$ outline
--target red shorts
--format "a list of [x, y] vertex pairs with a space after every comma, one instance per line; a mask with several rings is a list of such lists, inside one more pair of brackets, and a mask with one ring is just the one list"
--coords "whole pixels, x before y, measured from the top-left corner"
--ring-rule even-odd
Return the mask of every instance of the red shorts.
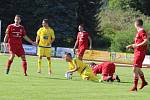
[[82, 56], [83, 58], [84, 53], [86, 49], [87, 48], [82, 48], [78, 49], [78, 56]]
[[113, 63], [108, 63], [110, 62], [107, 63], [103, 66], [106, 66], [102, 68], [102, 75], [105, 76], [113, 76], [113, 75], [115, 72], [115, 64]]
[[135, 53], [134, 56], [134, 63], [133, 67], [137, 67], [142, 68], [142, 64], [144, 60], [146, 54], [144, 53]]
[[9, 48], [9, 52], [10, 54], [14, 54], [18, 56], [19, 57], [23, 55], [25, 55], [25, 54], [24, 50], [22, 46], [16, 46], [18, 47], [14, 46], [8, 44]]

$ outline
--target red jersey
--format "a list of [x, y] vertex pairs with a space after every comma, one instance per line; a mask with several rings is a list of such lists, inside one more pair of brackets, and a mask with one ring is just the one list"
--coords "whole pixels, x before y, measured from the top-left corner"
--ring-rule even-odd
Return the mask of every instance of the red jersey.
[[10, 24], [10, 26], [9, 24], [6, 30], [6, 31], [8, 34], [8, 43], [10, 46], [14, 46], [19, 47], [17, 46], [22, 46], [22, 39], [24, 35], [25, 37], [26, 33], [26, 32], [23, 26], [19, 25], [20, 26], [16, 26], [15, 24]]
[[78, 49], [83, 48], [87, 49], [88, 47], [88, 35], [89, 37], [88, 32], [84, 31], [85, 32], [78, 32], [77, 38], [78, 42]]
[[[134, 43], [137, 44], [141, 43], [145, 40], [143, 39], [147, 39], [147, 34], [143, 28], [141, 29], [136, 33], [136, 38], [135, 36]], [[147, 45], [143, 45], [145, 46], [140, 46], [134, 49], [135, 52], [139, 52], [146, 53], [147, 47]]]
[[107, 75], [115, 73], [115, 64], [111, 62], [104, 62], [104, 63], [96, 65], [94, 68], [92, 68], [94, 74], [104, 74], [102, 75], [106, 74], [104, 75], [108, 74]]

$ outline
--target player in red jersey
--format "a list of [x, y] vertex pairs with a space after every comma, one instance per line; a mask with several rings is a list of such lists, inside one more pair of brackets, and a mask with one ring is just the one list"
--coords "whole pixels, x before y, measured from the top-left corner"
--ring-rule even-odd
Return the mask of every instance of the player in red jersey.
[[[80, 60], [82, 60], [85, 50], [89, 48], [90, 50], [92, 47], [92, 40], [88, 33], [89, 32], [84, 31], [84, 29], [83, 25], [79, 25], [78, 29], [79, 31], [77, 37], [77, 39], [74, 46], [74, 53], [76, 48], [78, 45], [78, 48], [77, 55]], [[88, 44], [90, 41], [90, 45], [88, 48]]]
[[145, 86], [149, 84], [145, 81], [144, 74], [141, 68], [142, 68], [142, 64], [146, 54], [148, 43], [148, 36], [143, 27], [143, 23], [142, 19], [137, 19], [135, 22], [135, 27], [137, 30], [136, 36], [134, 40], [134, 44], [130, 45], [126, 47], [128, 49], [133, 48], [134, 50], [134, 62], [133, 66], [134, 82], [134, 86], [129, 90], [133, 91], [137, 91], [138, 80], [139, 78], [140, 77], [142, 81], [141, 87], [138, 89], [142, 89]]
[[20, 56], [22, 60], [22, 66], [24, 71], [24, 75], [27, 76], [27, 64], [25, 56], [25, 54], [22, 44], [22, 40], [23, 38], [30, 43], [34, 45], [36, 45], [32, 40], [27, 37], [26, 32], [23, 26], [21, 25], [20, 24], [21, 20], [21, 16], [20, 15], [16, 15], [14, 19], [14, 22], [16, 23], [12, 24], [8, 25], [8, 26], [5, 33], [6, 33], [4, 39], [4, 45], [6, 45], [7, 40], [8, 42], [8, 44], [10, 56], [7, 63], [6, 68], [6, 74], [8, 74], [12, 63], [15, 56], [16, 54], [19, 58]]
[[101, 64], [96, 64], [92, 62], [93, 63], [88, 64], [92, 67], [93, 72], [96, 76], [98, 74], [102, 74], [101, 82], [102, 81], [108, 81], [106, 82], [111, 81], [117, 80], [117, 82], [120, 82], [119, 76], [118, 75], [114, 75], [115, 71], [116, 67], [115, 69], [115, 64], [111, 62], [105, 62]]

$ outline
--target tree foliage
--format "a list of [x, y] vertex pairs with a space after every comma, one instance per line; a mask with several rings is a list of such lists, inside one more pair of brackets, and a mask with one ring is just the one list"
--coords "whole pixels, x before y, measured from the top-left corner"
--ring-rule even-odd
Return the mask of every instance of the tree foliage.
[[24, 25], [26, 29], [29, 36], [33, 39], [35, 39], [37, 29], [41, 26], [41, 23], [42, 19], [47, 18], [49, 19], [50, 26], [53, 28], [54, 28], [56, 37], [55, 45], [60, 46], [73, 46], [76, 37], [77, 29], [78, 24], [83, 23], [85, 24], [87, 31], [89, 31], [94, 35], [96, 34], [95, 29], [95, 17], [94, 17], [97, 12], [98, 7], [100, 7], [98, 2], [101, 0], [1, 0], [0, 3], [1, 8], [0, 11], [0, 18], [2, 21], [2, 33], [3, 31], [2, 37], [4, 36], [4, 32], [8, 24], [13, 23], [13, 19], [15, 15], [15, 14], [19, 14], [23, 16], [22, 24]]

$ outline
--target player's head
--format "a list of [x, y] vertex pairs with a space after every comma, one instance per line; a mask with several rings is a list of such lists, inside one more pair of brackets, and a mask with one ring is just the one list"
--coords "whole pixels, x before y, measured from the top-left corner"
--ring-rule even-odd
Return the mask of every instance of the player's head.
[[43, 19], [42, 24], [43, 27], [48, 27], [49, 26], [48, 23], [48, 19]]
[[88, 65], [91, 67], [93, 67], [97, 64], [96, 63], [92, 62]]
[[15, 15], [15, 16], [14, 20], [15, 24], [20, 24], [21, 20], [21, 15]]
[[84, 26], [85, 25], [81, 24], [78, 26], [78, 30], [81, 32], [85, 31], [84, 30]]
[[142, 27], [143, 25], [143, 20], [141, 19], [136, 19], [135, 24], [136, 29], [138, 27]]
[[65, 59], [68, 63], [69, 62], [72, 60], [72, 56], [71, 53], [66, 52], [65, 55]]

